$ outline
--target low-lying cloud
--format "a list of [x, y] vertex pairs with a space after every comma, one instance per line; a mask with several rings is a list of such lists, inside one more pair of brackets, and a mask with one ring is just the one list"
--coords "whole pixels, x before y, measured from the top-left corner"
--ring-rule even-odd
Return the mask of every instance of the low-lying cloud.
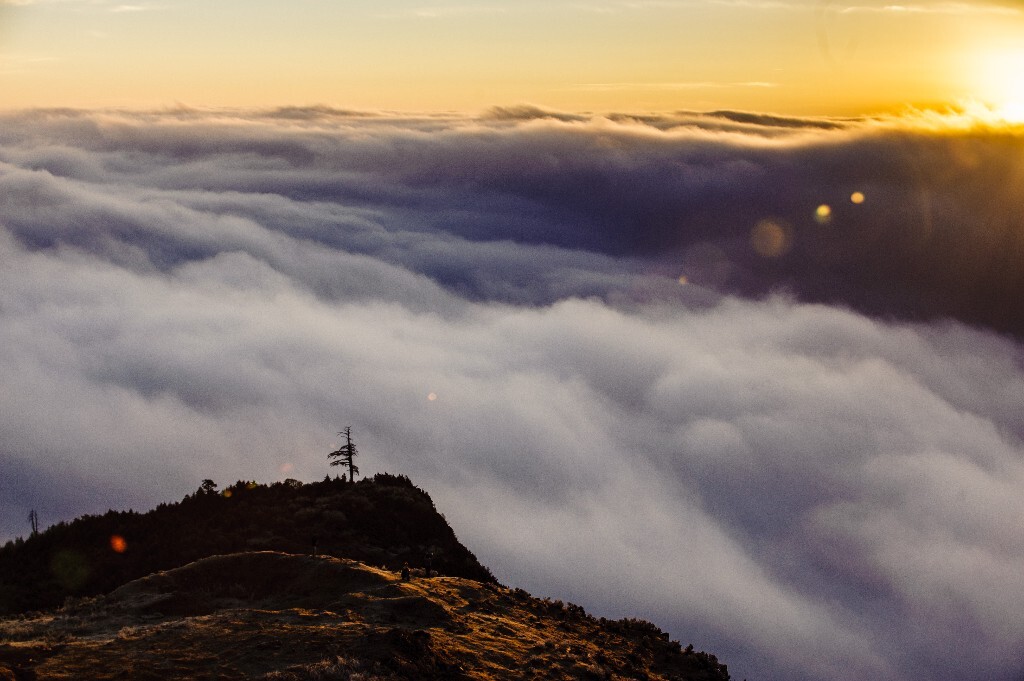
[[[218, 251], [220, 237], [255, 238], [245, 223], [257, 222], [269, 236], [300, 239], [379, 259], [428, 276], [448, 289], [492, 301], [548, 303], [573, 293], [546, 276], [534, 284], [522, 267], [540, 254], [546, 271], [558, 260], [569, 260], [574, 271], [645, 271], [740, 295], [759, 296], [782, 288], [807, 301], [843, 304], [873, 314], [916, 320], [952, 318], [1019, 335], [1024, 334], [1024, 314], [1017, 302], [1024, 287], [1021, 178], [1024, 174], [1024, 137], [1018, 129], [979, 124], [951, 128], [943, 123], [798, 119], [725, 112], [668, 117], [583, 119], [526, 107], [496, 109], [477, 121], [452, 118], [400, 119], [313, 107], [240, 118], [185, 110], [160, 116], [93, 116], [59, 112], [7, 118], [2, 134], [4, 223], [22, 241], [42, 246], [68, 241], [88, 250], [108, 247], [111, 234], [139, 249], [158, 267]], [[507, 261], [508, 267], [476, 278], [478, 258]], [[165, 240], [169, 225], [193, 225], [184, 243]], [[204, 216], [217, 216], [215, 233]], [[607, 292], [598, 282], [589, 293]]]
[[146, 508], [193, 491], [201, 480], [321, 478], [337, 431], [350, 424], [363, 453], [362, 470], [404, 472], [429, 491], [463, 540], [502, 580], [612, 616], [642, 615], [726, 659], [736, 679], [1016, 680], [1023, 671], [1024, 541], [1016, 525], [1024, 510], [1024, 351], [1020, 345], [1019, 275], [1009, 265], [1020, 246], [1020, 134], [984, 126], [952, 128], [894, 121], [806, 121], [734, 114], [582, 119], [518, 107], [474, 119], [359, 115], [322, 108], [253, 114], [40, 112], [8, 115], [0, 131], [0, 534], [23, 535], [33, 507], [45, 523], [111, 508]]

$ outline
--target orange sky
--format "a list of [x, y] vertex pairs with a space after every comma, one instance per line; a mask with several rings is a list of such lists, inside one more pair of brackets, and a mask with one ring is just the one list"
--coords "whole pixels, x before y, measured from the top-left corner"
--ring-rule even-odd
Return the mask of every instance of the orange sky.
[[347, 0], [245, 0], [0, 0], [0, 107], [9, 108], [49, 106], [154, 108], [179, 105], [236, 107], [323, 104], [341, 107], [427, 111], [480, 109], [523, 102], [565, 110], [626, 111], [733, 108], [796, 114], [859, 114], [973, 98], [1024, 112], [1023, 69], [1000, 66], [1024, 62], [1024, 8], [1013, 4], [924, 1], [899, 6], [871, 0], [846, 3], [823, 0], [611, 0], [483, 2], [472, 0]]

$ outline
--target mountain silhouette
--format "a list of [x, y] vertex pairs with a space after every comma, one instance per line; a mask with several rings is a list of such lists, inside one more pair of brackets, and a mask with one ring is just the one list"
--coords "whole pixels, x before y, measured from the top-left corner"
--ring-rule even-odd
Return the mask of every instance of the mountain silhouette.
[[355, 483], [330, 478], [306, 485], [292, 479], [266, 486], [242, 480], [218, 493], [211, 481], [178, 503], [162, 504], [148, 513], [110, 511], [100, 516], [88, 516], [54, 526], [25, 540], [15, 540], [0, 548], [0, 615], [57, 606], [67, 597], [103, 594], [133, 579], [213, 555], [256, 550], [271, 550], [297, 554], [317, 552], [359, 560], [368, 564], [397, 569], [407, 562], [414, 567], [429, 567], [440, 573], [493, 583], [494, 578], [459, 541], [426, 492], [414, 486], [406, 476], [383, 473]]

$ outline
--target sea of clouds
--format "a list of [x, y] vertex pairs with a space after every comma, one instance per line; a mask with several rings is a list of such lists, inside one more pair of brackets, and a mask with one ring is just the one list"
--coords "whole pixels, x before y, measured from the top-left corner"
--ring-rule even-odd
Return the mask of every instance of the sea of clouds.
[[317, 108], [251, 112], [177, 110], [158, 113], [36, 111], [0, 115], [0, 540], [27, 534], [30, 509], [46, 524], [112, 508], [144, 510], [195, 490], [202, 479], [320, 479], [341, 428], [352, 426], [363, 472], [402, 472], [430, 493], [463, 542], [505, 583], [581, 604], [601, 616], [642, 616], [728, 662], [734, 678], [752, 681], [1017, 681], [1024, 670], [1024, 248], [1024, 131], [949, 115], [867, 120], [793, 119], [726, 112], [649, 117], [565, 115], [518, 106], [476, 116], [401, 116]]

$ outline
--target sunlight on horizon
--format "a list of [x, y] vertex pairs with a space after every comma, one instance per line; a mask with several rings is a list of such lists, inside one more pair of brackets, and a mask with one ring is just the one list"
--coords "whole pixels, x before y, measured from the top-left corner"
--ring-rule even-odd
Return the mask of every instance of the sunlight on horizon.
[[993, 5], [923, 5], [911, 12], [894, 6], [842, 8], [806, 0], [741, 7], [727, 3], [611, 3], [600, 13], [569, 3], [496, 3], [485, 10], [456, 1], [445, 11], [415, 10], [389, 0], [340, 4], [312, 0], [297, 14], [285, 3], [262, 0], [248, 5], [232, 2], [198, 5], [177, 2], [124, 5], [105, 0], [0, 1], [0, 109], [55, 107], [153, 109], [173, 107], [257, 107], [322, 105], [368, 110], [473, 112], [493, 106], [525, 103], [565, 111], [707, 111], [727, 109], [794, 115], [870, 115], [973, 98], [988, 103], [1009, 121], [1024, 121], [1024, 51], [1010, 47], [1024, 43], [1024, 12]]
[[1008, 49], [997, 49], [981, 54], [979, 68], [982, 93], [986, 100], [991, 100], [995, 114], [1009, 122], [1018, 123], [1024, 122], [1024, 46]]

